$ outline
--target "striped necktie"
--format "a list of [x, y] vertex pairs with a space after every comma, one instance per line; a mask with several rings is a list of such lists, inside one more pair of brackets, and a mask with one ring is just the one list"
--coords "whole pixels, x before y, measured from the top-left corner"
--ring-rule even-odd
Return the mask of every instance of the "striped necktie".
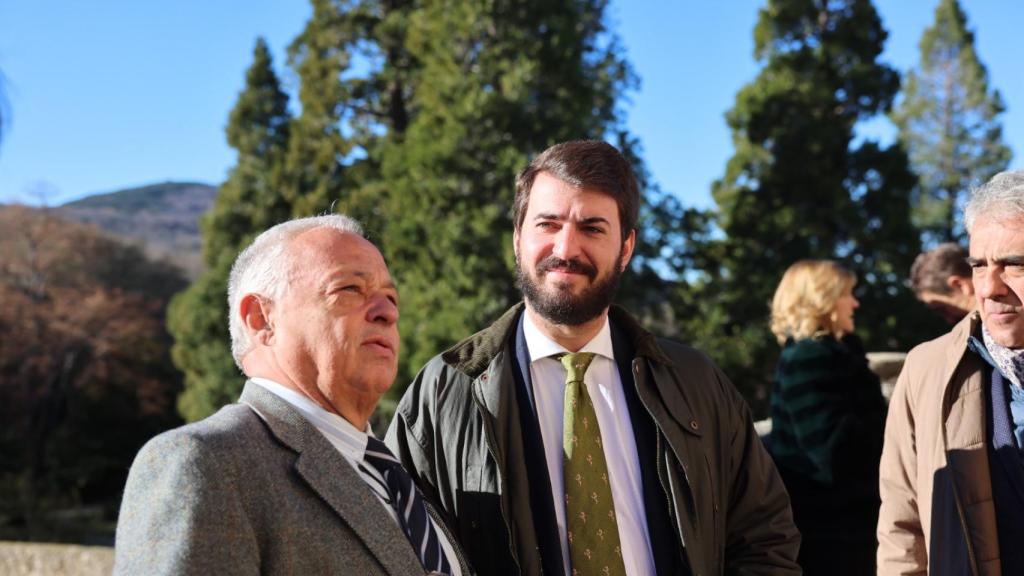
[[391, 505], [397, 514], [400, 525], [427, 572], [451, 573], [451, 568], [442, 548], [437, 531], [428, 513], [424, 502], [411, 477], [382, 441], [369, 436], [364, 460], [379, 471], [384, 479]]

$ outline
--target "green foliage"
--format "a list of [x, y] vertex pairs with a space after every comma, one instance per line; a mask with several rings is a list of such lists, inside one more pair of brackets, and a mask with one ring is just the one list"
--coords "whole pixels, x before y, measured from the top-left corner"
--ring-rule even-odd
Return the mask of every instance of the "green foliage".
[[281, 89], [265, 42], [261, 39], [256, 42], [253, 62], [246, 74], [246, 85], [231, 113], [226, 131], [229, 144], [238, 151], [237, 163], [220, 189], [214, 205], [201, 222], [207, 271], [185, 291], [174, 297], [168, 312], [168, 328], [176, 341], [171, 351], [174, 362], [185, 374], [185, 390], [179, 399], [179, 411], [188, 420], [198, 420], [237, 398], [244, 380], [231, 358], [227, 319], [227, 280], [231, 264], [239, 252], [260, 231], [289, 218], [292, 207], [281, 193], [283, 164], [289, 140], [291, 118], [287, 109], [288, 97]]
[[903, 280], [919, 247], [916, 230], [909, 226], [908, 194], [914, 182], [900, 147], [881, 148], [874, 142], [857, 142], [854, 137], [855, 125], [889, 109], [899, 84], [898, 73], [877, 61], [887, 35], [870, 0], [770, 0], [760, 13], [755, 32], [755, 56], [765, 64], [755, 80], [741, 89], [727, 117], [736, 150], [722, 179], [713, 184], [713, 196], [719, 207], [718, 225], [724, 235], [704, 247], [700, 255], [711, 267], [679, 287], [675, 304], [685, 332], [721, 363], [761, 412], [778, 350], [767, 324], [771, 296], [785, 268], [801, 258], [837, 258], [849, 265], [860, 278], [857, 293], [863, 304], [858, 319], [870, 347], [903, 347], [916, 340], [902, 307], [910, 297]]
[[913, 201], [915, 223], [921, 228], [929, 242], [962, 241], [966, 235], [959, 217], [962, 205], [971, 186], [983, 183], [1007, 166], [1011, 157], [1010, 149], [1003, 143], [1000, 116], [1005, 109], [999, 91], [989, 90], [987, 73], [975, 50], [974, 35], [967, 27], [966, 17], [957, 0], [941, 0], [935, 11], [935, 20], [921, 38], [919, 67], [908, 72], [900, 105], [892, 116], [898, 127], [900, 140], [908, 151], [919, 178]]
[[[561, 140], [615, 136], [619, 123], [618, 99], [634, 80], [614, 36], [604, 28], [604, 0], [577, 0], [483, 3], [467, 0], [442, 3], [313, 0], [313, 16], [289, 48], [289, 65], [298, 73], [301, 114], [289, 122], [287, 135], [278, 138], [281, 112], [268, 58], [258, 54], [229, 126], [229, 142], [239, 150], [239, 161], [204, 226], [207, 262], [212, 271], [173, 304], [169, 323], [177, 338], [174, 359], [187, 373], [187, 390], [180, 407], [190, 419], [204, 415], [235, 396], [240, 381], [227, 356], [221, 281], [245, 234], [256, 233], [282, 218], [338, 210], [360, 219], [387, 259], [401, 293], [402, 355], [395, 395], [427, 359], [455, 341], [483, 327], [520, 296], [514, 287], [510, 215], [515, 174], [535, 154]], [[677, 205], [667, 201], [658, 214], [665, 223]], [[260, 143], [273, 140], [268, 149], [285, 151], [259, 155]], [[650, 294], [636, 301], [654, 301]]]
[[520, 297], [514, 288], [511, 211], [514, 176], [532, 156], [555, 142], [579, 138], [601, 138], [618, 123], [615, 101], [633, 79], [613, 39], [603, 26], [604, 2], [530, 2], [486, 4], [470, 2], [435, 3], [413, 11], [404, 20], [404, 52], [415, 56], [416, 68], [405, 81], [413, 87], [403, 105], [410, 112], [406, 130], [393, 129], [379, 148], [385, 219], [380, 240], [402, 292], [403, 358], [399, 383], [407, 382], [426, 360], [457, 340], [479, 330]]
[[174, 364], [186, 374], [184, 390], [178, 399], [178, 411], [187, 420], [192, 421], [205, 417], [224, 405], [234, 401], [240, 393], [244, 379], [232, 360], [227, 323], [227, 279], [229, 267], [223, 266], [208, 271], [183, 292], [173, 299], [168, 310], [168, 330], [176, 339], [171, 351]]
[[[695, 271], [711, 269], [714, 265], [709, 253], [712, 213], [691, 208], [684, 208], [676, 196], [661, 189], [657, 184], [652, 182], [640, 156], [639, 143], [620, 132], [616, 145], [633, 165], [643, 197], [637, 228], [637, 241], [628, 274], [623, 274], [616, 302], [639, 316], [644, 325], [661, 335], [692, 341], [693, 330], [684, 330], [685, 319], [678, 318], [676, 313], [688, 309], [685, 318], [703, 313], [700, 307], [688, 308], [682, 301], [691, 291], [679, 286], [688, 287]], [[679, 294], [678, 307], [673, 309], [673, 294]]]
[[634, 162], [645, 193], [638, 247], [619, 299], [659, 332], [696, 341], [721, 361], [754, 401], [765, 389], [777, 351], [766, 324], [768, 300], [784, 268], [801, 257], [844, 258], [859, 274], [865, 331], [874, 346], [903, 346], [911, 342], [891, 303], [909, 304], [904, 275], [919, 246], [909, 219], [908, 195], [914, 181], [901, 148], [854, 141], [856, 123], [888, 110], [898, 86], [898, 73], [876, 62], [886, 35], [870, 1], [772, 1], [762, 12], [756, 33], [758, 57], [766, 63], [759, 77], [741, 91], [728, 117], [737, 151], [714, 190], [721, 215], [689, 209], [648, 181], [636, 142], [622, 131], [617, 101], [636, 82], [613, 34], [605, 28], [606, 0], [531, 1], [512, 3], [313, 0], [313, 16], [289, 48], [289, 63], [298, 76], [301, 115], [285, 123], [285, 105], [268, 61], [259, 55], [232, 120], [233, 129], [252, 131], [230, 137], [240, 159], [205, 226], [207, 262], [212, 272], [175, 303], [170, 323], [178, 339], [174, 357], [189, 373], [189, 388], [181, 408], [194, 419], [235, 396], [239, 383], [226, 352], [222, 278], [243, 241], [280, 219], [337, 209], [362, 220], [387, 259], [401, 292], [402, 361], [395, 396], [427, 358], [485, 325], [520, 295], [514, 288], [510, 214], [514, 176], [532, 156], [556, 142], [579, 138], [611, 138]]

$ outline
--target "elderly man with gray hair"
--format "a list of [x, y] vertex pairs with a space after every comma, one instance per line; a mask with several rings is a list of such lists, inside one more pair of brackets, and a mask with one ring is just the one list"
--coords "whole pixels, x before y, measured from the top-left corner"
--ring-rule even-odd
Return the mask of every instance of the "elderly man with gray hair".
[[968, 260], [972, 273], [977, 308], [945, 335], [911, 350], [890, 402], [880, 473], [881, 507], [878, 530], [878, 575], [913, 574], [954, 574], [991, 575], [1024, 574], [1024, 371], [1024, 171], [1001, 173], [973, 193], [964, 213], [970, 239]]
[[382, 394], [391, 386], [397, 371], [398, 339], [398, 296], [381, 253], [362, 234], [359, 224], [344, 215], [325, 215], [282, 223], [261, 234], [236, 260], [229, 279], [229, 321], [234, 359], [248, 378], [238, 402], [201, 421], [159, 435], [143, 447], [133, 464], [125, 490], [116, 539], [115, 574], [360, 574], [399, 575], [431, 573], [467, 574], [469, 570], [438, 514], [424, 500], [407, 473], [369, 427], [368, 420]]

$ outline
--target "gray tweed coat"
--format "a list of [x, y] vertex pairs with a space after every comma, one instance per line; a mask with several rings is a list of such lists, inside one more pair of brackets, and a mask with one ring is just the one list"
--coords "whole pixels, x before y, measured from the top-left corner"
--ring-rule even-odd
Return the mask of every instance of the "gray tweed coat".
[[424, 574], [418, 559], [403, 533], [360, 477], [324, 437], [287, 403], [254, 383], [247, 383], [238, 403], [230, 405], [204, 420], [161, 434], [146, 444], [135, 459], [126, 485], [117, 529], [114, 574], [119, 575], [198, 574], [323, 574], [396, 575]]

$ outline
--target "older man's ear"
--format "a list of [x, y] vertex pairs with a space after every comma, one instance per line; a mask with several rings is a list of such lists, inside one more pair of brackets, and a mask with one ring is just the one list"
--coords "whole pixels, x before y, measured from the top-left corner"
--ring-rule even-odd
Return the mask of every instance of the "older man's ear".
[[263, 345], [271, 345], [274, 332], [273, 324], [270, 318], [273, 303], [257, 294], [246, 294], [239, 303], [239, 313], [247, 332], [252, 340]]

